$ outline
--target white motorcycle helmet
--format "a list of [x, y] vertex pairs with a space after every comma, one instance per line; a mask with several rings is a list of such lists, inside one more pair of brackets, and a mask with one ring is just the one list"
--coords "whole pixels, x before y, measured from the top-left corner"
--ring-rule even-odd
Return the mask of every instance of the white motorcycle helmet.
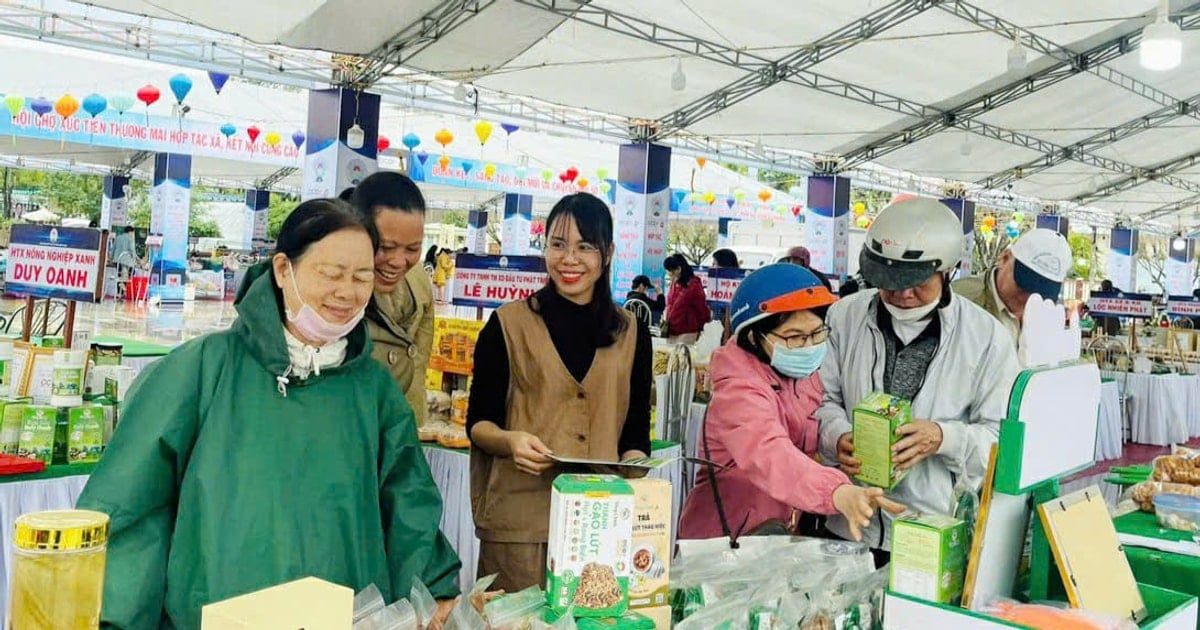
[[949, 273], [957, 266], [964, 252], [964, 234], [961, 222], [949, 208], [936, 200], [924, 198], [908, 198], [891, 203], [883, 209], [868, 229], [860, 257], [860, 272], [870, 285], [883, 290], [900, 291], [918, 286], [937, 273]]

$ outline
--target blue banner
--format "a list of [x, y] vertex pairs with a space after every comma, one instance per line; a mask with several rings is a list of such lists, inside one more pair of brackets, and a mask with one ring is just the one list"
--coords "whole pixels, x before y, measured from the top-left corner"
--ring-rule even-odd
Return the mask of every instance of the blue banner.
[[159, 297], [163, 301], [182, 301], [184, 297], [189, 241], [191, 155], [157, 154], [155, 158], [154, 183], [151, 200], [152, 220], [151, 233], [161, 235], [161, 246], [151, 255], [151, 278], [150, 295]]
[[[340, 88], [310, 91], [309, 96], [306, 153], [303, 160], [302, 200], [337, 197], [342, 191], [357, 184], [377, 170], [378, 128], [380, 105], [380, 95]], [[356, 123], [362, 131], [362, 144], [359, 148], [350, 148], [348, 141], [348, 132]]]

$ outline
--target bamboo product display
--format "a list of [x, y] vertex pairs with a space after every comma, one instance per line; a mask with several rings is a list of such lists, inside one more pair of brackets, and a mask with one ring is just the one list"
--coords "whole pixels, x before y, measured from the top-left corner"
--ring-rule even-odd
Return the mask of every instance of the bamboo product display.
[[104, 579], [109, 518], [104, 513], [82, 510], [32, 512], [16, 519], [11, 581], [9, 629], [53, 628], [57, 630], [91, 630], [99, 628]]

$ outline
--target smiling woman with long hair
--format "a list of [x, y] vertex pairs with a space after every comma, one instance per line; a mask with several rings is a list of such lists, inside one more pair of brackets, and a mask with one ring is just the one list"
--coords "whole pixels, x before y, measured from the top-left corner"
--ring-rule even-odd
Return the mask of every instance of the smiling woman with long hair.
[[650, 451], [649, 426], [652, 347], [648, 328], [613, 303], [610, 270], [614, 251], [612, 215], [603, 200], [581, 193], [565, 197], [554, 206], [547, 221], [546, 266], [550, 282], [527, 300], [509, 303], [497, 310], [482, 330], [475, 351], [475, 365], [484, 366], [474, 377], [469, 399], [468, 430], [471, 437], [471, 503], [480, 546], [479, 575], [500, 574], [494, 586], [512, 592], [544, 582], [553, 461], [551, 455], [613, 461], [646, 456]]

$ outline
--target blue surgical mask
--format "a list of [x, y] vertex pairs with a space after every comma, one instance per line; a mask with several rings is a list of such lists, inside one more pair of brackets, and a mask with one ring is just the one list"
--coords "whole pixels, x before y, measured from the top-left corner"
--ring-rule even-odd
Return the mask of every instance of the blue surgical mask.
[[788, 377], [796, 379], [806, 378], [818, 370], [822, 363], [827, 351], [827, 343], [821, 343], [816, 345], [794, 349], [790, 349], [782, 344], [775, 343], [771, 359], [771, 366], [781, 374]]

